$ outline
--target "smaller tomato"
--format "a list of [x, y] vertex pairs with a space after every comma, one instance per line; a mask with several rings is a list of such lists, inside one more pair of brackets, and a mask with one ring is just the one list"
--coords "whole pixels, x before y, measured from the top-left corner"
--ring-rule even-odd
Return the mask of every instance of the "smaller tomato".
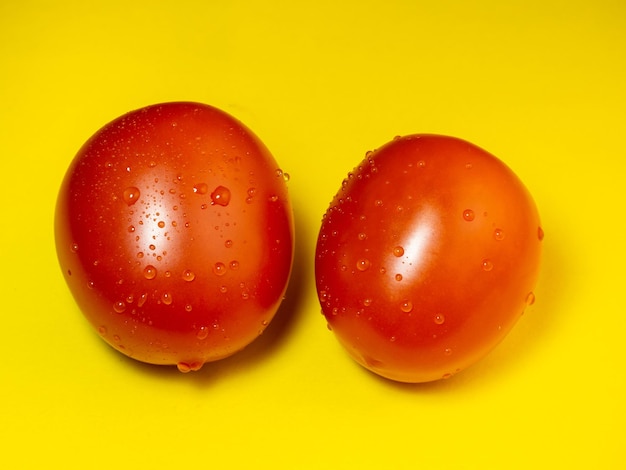
[[384, 377], [403, 382], [423, 382], [446, 378], [476, 362], [502, 340], [534, 298], [532, 291], [538, 276], [543, 233], [534, 201], [518, 177], [496, 157], [472, 144], [452, 137], [432, 135], [412, 135], [395, 139], [374, 152], [369, 152], [357, 168], [347, 176], [323, 218], [316, 249], [315, 274], [320, 304], [329, 326], [352, 357], [363, 366]]
[[64, 277], [82, 312], [105, 341], [119, 351], [142, 362], [177, 365], [182, 372], [199, 369], [205, 362], [219, 360], [240, 350], [256, 338], [271, 321], [282, 300], [290, 274], [293, 257], [293, 216], [284, 174], [264, 144], [239, 121], [217, 108], [197, 103], [177, 102], [149, 106], [123, 115], [102, 128], [85, 143], [73, 160], [60, 187], [55, 216], [56, 249]]

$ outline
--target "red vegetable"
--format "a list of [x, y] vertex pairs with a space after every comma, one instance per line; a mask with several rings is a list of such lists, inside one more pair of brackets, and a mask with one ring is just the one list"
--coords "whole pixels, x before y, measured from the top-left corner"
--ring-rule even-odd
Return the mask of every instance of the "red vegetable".
[[81, 148], [68, 169], [59, 192], [55, 217], [55, 233], [58, 258], [68, 285], [82, 312], [107, 343], [130, 357], [153, 364], [176, 364], [182, 372], [199, 369], [205, 362], [221, 359], [238, 351], [255, 339], [272, 319], [285, 293], [293, 258], [293, 217], [286, 184], [286, 177], [262, 142], [240, 122], [218, 109], [202, 104], [178, 102], [151, 106], [128, 113], [103, 127]]
[[402, 382], [424, 382], [448, 377], [476, 362], [502, 340], [534, 298], [533, 289], [538, 276], [543, 233], [536, 207], [529, 193], [514, 173], [497, 158], [470, 143], [451, 137], [432, 135], [411, 135], [397, 139], [370, 153], [344, 181], [323, 219], [317, 244], [315, 264], [317, 289], [323, 313], [339, 341], [357, 362], [379, 375]]

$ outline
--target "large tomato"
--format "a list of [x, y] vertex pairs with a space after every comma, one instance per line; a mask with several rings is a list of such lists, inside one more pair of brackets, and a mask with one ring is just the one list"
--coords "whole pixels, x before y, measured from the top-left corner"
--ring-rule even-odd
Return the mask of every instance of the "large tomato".
[[84, 144], [70, 165], [59, 192], [55, 217], [55, 231], [57, 254], [65, 279], [82, 312], [107, 343], [130, 357], [153, 364], [176, 364], [181, 371], [198, 370], [205, 362], [217, 360], [237, 352], [255, 339], [272, 319], [285, 293], [293, 258], [293, 219], [285, 175], [261, 141], [239, 121], [216, 108], [196, 103], [176, 102], [154, 105], [128, 113], [103, 127]]
[[526, 188], [511, 170], [495, 157], [474, 145], [456, 138], [433, 135], [411, 135], [398, 138], [367, 155], [358, 167], [347, 176], [323, 218], [316, 249], [316, 284], [323, 315], [339, 340], [357, 362], [381, 376], [404, 382], [424, 382], [448, 377], [474, 363], [501, 341], [534, 298], [533, 289], [538, 276], [543, 233], [535, 204]]

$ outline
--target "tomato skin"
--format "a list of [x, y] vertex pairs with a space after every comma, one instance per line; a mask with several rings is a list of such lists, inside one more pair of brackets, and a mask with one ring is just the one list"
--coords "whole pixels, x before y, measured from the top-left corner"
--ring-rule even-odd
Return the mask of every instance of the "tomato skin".
[[535, 202], [518, 177], [496, 157], [468, 142], [448, 136], [417, 134], [397, 138], [367, 155], [358, 167], [348, 175], [324, 216], [317, 241], [315, 267], [316, 285], [322, 312], [335, 335], [351, 356], [364, 367], [384, 377], [401, 382], [426, 382], [449, 377], [479, 360], [504, 338], [534, 298], [532, 290], [538, 278], [543, 234]]
[[67, 171], [58, 195], [55, 217], [55, 236], [58, 259], [66, 282], [83, 313], [109, 345], [136, 360], [156, 364], [176, 364], [182, 372], [199, 369], [204, 363], [229, 356], [253, 341], [273, 318], [285, 294], [293, 259], [293, 218], [285, 176], [264, 144], [238, 120], [211, 106], [188, 102], [171, 102], [145, 107], [120, 117], [103, 127], [82, 146]]

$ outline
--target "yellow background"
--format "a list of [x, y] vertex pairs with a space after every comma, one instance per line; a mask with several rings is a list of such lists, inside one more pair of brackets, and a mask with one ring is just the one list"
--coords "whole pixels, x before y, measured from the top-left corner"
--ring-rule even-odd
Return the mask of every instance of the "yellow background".
[[[10, 468], [85, 468], [95, 464], [119, 469], [134, 468], [624, 468], [626, 369], [625, 247], [626, 4], [622, 1], [352, 1], [279, 2], [23, 1], [0, 4], [0, 306], [1, 401], [0, 454]], [[191, 374], [140, 364], [113, 351], [89, 328], [76, 307], [57, 266], [52, 229], [55, 196], [68, 164], [84, 141], [106, 122], [137, 107], [169, 100], [193, 100], [215, 105], [239, 118], [262, 139], [291, 178], [289, 186], [296, 212], [297, 256], [286, 303], [264, 335], [240, 354]], [[503, 343], [477, 365], [449, 380], [415, 386], [395, 384], [367, 373], [348, 358], [326, 326], [314, 293], [313, 254], [321, 217], [344, 176], [371, 150], [401, 133], [439, 132], [467, 139], [500, 157], [522, 178], [538, 203], [545, 232], [543, 266], [534, 304]]]

